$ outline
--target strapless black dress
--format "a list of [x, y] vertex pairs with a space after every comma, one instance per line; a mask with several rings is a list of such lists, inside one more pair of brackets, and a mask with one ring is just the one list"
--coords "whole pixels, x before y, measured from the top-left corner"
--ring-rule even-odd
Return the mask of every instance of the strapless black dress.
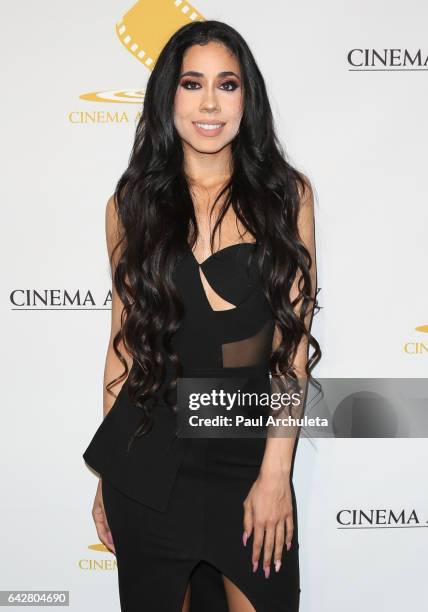
[[[294, 521], [294, 533], [290, 550], [283, 549], [281, 569], [276, 573], [272, 563], [269, 579], [263, 573], [263, 548], [257, 572], [252, 571], [252, 536], [243, 547], [243, 502], [257, 477], [263, 457], [266, 440], [260, 437], [220, 438], [188, 438], [178, 436], [177, 418], [166, 404], [159, 403], [153, 413], [154, 425], [149, 434], [135, 439], [127, 453], [127, 445], [142, 416], [128, 398], [126, 380], [112, 407], [100, 425], [83, 455], [86, 462], [102, 476], [104, 506], [116, 549], [121, 610], [128, 612], [181, 612], [186, 587], [190, 578], [192, 591], [192, 612], [227, 612], [227, 606], [221, 578], [222, 573], [236, 584], [258, 612], [298, 612], [300, 598], [298, 525], [295, 492], [291, 481]], [[274, 330], [274, 320], [263, 291], [259, 272], [254, 259], [256, 243], [239, 243], [221, 249], [199, 264], [190, 248], [177, 263], [174, 280], [184, 302], [185, 316], [174, 338], [174, 347], [183, 365], [183, 377], [227, 377], [231, 376], [268, 377]], [[214, 310], [202, 282], [202, 274], [215, 293], [235, 307], [226, 310]]]

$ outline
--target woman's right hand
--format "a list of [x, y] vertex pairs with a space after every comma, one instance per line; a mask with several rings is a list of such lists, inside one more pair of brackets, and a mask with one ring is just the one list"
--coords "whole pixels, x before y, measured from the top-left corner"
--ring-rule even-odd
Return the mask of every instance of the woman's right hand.
[[98, 536], [101, 541], [111, 552], [116, 553], [112, 536], [107, 520], [102, 497], [102, 480], [100, 476], [92, 510], [92, 514], [95, 524]]

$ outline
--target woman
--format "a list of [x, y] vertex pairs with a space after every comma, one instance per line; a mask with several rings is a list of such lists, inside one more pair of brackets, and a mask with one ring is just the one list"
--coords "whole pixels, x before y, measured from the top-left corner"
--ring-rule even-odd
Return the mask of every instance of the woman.
[[[221, 22], [209, 21], [187, 24], [173, 35], [159, 56], [147, 86], [143, 110], [128, 167], [107, 204], [106, 221], [107, 242], [113, 278], [111, 335], [105, 370], [106, 392], [116, 386], [117, 396], [105, 394], [104, 419], [83, 456], [100, 476], [92, 513], [100, 540], [116, 554], [121, 608], [126, 611], [196, 612], [189, 577], [196, 581], [201, 564], [222, 578], [227, 608], [213, 602], [210, 592], [198, 610], [241, 612], [298, 611], [300, 593], [296, 502], [290, 473], [296, 436], [185, 437], [177, 434], [177, 381], [183, 378], [249, 376], [286, 385], [312, 377], [310, 371], [321, 355], [318, 344], [309, 331], [316, 303], [316, 270], [312, 189], [307, 179], [287, 162], [277, 140], [263, 78], [245, 41], [233, 28]], [[308, 360], [309, 343], [316, 349]]]

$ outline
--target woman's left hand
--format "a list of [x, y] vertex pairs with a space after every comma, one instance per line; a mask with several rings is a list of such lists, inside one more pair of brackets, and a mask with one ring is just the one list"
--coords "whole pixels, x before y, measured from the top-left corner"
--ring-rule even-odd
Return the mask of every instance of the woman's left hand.
[[271, 474], [264, 474], [259, 476], [252, 486], [243, 504], [244, 508], [244, 532], [243, 539], [244, 545], [254, 529], [252, 560], [254, 573], [257, 569], [264, 538], [263, 561], [263, 567], [266, 579], [269, 575], [272, 556], [274, 553], [275, 571], [279, 571], [284, 543], [285, 543], [288, 551], [290, 549], [294, 530], [291, 490], [289, 474], [285, 475]]

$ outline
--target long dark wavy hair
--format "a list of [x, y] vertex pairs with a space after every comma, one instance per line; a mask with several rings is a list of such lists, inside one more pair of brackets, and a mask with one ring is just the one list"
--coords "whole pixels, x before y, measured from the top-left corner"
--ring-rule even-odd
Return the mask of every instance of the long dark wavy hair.
[[[142, 418], [128, 445], [128, 451], [134, 438], [148, 433], [152, 426], [156, 395], [163, 385], [162, 397], [170, 406], [169, 393], [176, 388], [178, 377], [182, 376], [182, 366], [171, 342], [184, 315], [184, 307], [173, 281], [173, 272], [177, 259], [187, 246], [190, 235], [194, 245], [198, 232], [190, 187], [183, 169], [184, 156], [181, 139], [174, 125], [173, 108], [184, 52], [193, 45], [203, 45], [211, 41], [223, 43], [239, 61], [243, 80], [244, 108], [239, 130], [231, 144], [232, 175], [215, 200], [215, 204], [223, 197], [223, 204], [211, 236], [211, 251], [215, 233], [230, 205], [239, 220], [258, 242], [257, 259], [260, 271], [265, 270], [265, 258], [269, 257], [268, 273], [263, 275], [264, 291], [276, 323], [282, 334], [281, 345], [271, 354], [270, 371], [297, 380], [292, 365], [300, 341], [305, 335], [314, 350], [306, 365], [307, 378], [321, 356], [319, 344], [305, 326], [305, 317], [309, 309], [319, 309], [310, 276], [311, 256], [300, 239], [297, 222], [301, 199], [309, 187], [303, 176], [289, 163], [275, 133], [272, 113], [263, 77], [246, 42], [234, 28], [222, 22], [209, 20], [190, 23], [176, 31], [160, 53], [147, 84], [142, 114], [136, 128], [135, 139], [127, 168], [117, 182], [114, 197], [121, 233], [120, 239], [111, 255], [110, 264], [117, 248], [121, 250], [113, 274], [114, 285], [124, 305], [120, 329], [113, 341], [114, 351], [125, 368], [123, 374], [109, 383], [107, 389], [126, 376], [129, 396]], [[300, 273], [299, 296], [290, 303], [289, 293], [296, 273]], [[134, 360], [130, 371], [118, 347], [121, 341]], [[293, 309], [300, 302], [299, 316]], [[164, 386], [168, 372], [173, 374]]]

